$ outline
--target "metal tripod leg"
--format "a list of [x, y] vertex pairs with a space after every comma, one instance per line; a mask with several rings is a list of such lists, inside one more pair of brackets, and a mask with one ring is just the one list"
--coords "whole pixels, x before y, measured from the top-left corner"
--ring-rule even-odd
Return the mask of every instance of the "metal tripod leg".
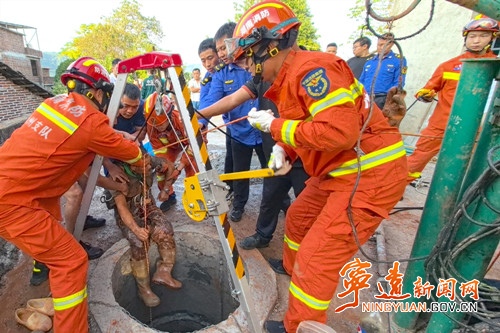
[[[245, 275], [245, 271], [241, 257], [239, 255], [234, 236], [226, 214], [223, 214], [218, 216], [214, 216], [214, 222], [216, 226], [229, 270], [241, 305], [246, 315], [250, 331], [257, 333], [262, 332], [262, 328], [257, 317], [253, 300], [251, 296], [249, 284]], [[173, 85], [181, 115], [198, 168], [200, 173], [206, 171], [205, 164], [209, 165], [208, 154], [202, 154], [198, 143], [201, 138], [201, 132], [198, 126], [197, 118], [192, 109], [190, 113], [186, 107], [190, 102], [190, 96], [184, 81], [181, 67], [168, 67], [168, 73]], [[198, 137], [194, 134], [196, 130]]]

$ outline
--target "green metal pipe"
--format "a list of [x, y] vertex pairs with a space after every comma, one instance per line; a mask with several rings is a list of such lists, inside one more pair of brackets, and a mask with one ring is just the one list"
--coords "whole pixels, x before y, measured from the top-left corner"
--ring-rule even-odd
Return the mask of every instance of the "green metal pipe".
[[478, 12], [496, 20], [500, 20], [500, 0], [447, 0], [447, 1]]
[[[469, 59], [464, 61], [461, 75], [439, 157], [429, 191], [420, 223], [410, 257], [419, 257], [429, 255], [445, 222], [453, 211], [460, 187], [471, 157], [473, 146], [486, 103], [492, 80], [496, 77], [500, 64], [500, 60], [494, 59]], [[419, 276], [425, 281], [424, 261], [409, 262], [405, 275], [403, 285], [403, 293], [413, 294], [413, 284]], [[406, 330], [415, 328], [419, 313], [408, 312], [404, 313], [399, 312], [394, 315], [394, 323], [401, 328]], [[411, 297], [403, 302], [419, 302], [417, 298]]]
[[[500, 87], [495, 84], [496, 90], [492, 96], [493, 100], [486, 116], [477, 146], [471, 161], [470, 167], [465, 178], [462, 193], [488, 168], [487, 155], [491, 148], [500, 145]], [[464, 278], [464, 282], [476, 279], [481, 281], [499, 243], [500, 236], [493, 234], [470, 245], [457, 257], [454, 266], [458, 273]], [[458, 313], [434, 313], [429, 322], [426, 333], [444, 333], [451, 332], [457, 326], [448, 316], [460, 321], [464, 318], [464, 314]], [[488, 207], [482, 200], [478, 200], [473, 212], [469, 212], [473, 219], [486, 224], [490, 224], [498, 220], [498, 215]], [[483, 228], [471, 222], [467, 218], [462, 217], [459, 229], [455, 238], [455, 245]], [[485, 190], [485, 195], [488, 200], [496, 209], [500, 209], [500, 179], [498, 178]], [[442, 301], [450, 302], [445, 297]]]

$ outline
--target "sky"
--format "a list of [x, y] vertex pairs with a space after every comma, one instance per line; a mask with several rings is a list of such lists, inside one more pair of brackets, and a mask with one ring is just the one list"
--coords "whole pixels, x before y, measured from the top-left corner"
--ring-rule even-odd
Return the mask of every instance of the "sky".
[[[44, 52], [59, 52], [64, 45], [75, 37], [81, 24], [99, 23], [103, 16], [110, 17], [113, 10], [120, 6], [122, 0], [0, 0], [0, 21], [24, 25], [36, 28], [39, 42], [40, 50]], [[239, 0], [139, 0], [142, 14], [149, 17], [154, 16], [160, 21], [165, 36], [160, 44], [160, 49], [167, 49], [174, 53], [179, 53], [185, 65], [201, 65], [198, 57], [197, 50], [200, 42], [207, 37], [212, 37], [220, 26], [229, 20], [234, 20], [235, 9], [232, 3]], [[346, 60], [352, 56], [352, 45], [348, 43], [348, 38], [356, 27], [356, 22], [348, 18], [349, 8], [354, 5], [354, 0], [307, 0], [314, 25], [318, 30], [320, 47], [325, 50], [327, 43], [345, 44], [340, 47], [338, 55]], [[32, 46], [36, 48], [36, 41]]]

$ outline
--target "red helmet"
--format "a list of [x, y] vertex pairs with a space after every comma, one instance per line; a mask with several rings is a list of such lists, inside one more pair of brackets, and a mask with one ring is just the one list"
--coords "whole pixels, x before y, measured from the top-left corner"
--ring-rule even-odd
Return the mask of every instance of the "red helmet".
[[94, 59], [90, 57], [83, 57], [78, 59], [69, 65], [66, 71], [61, 76], [61, 82], [66, 86], [71, 89], [75, 88], [68, 86], [68, 80], [73, 79], [86, 83], [89, 86], [95, 89], [102, 89], [103, 83], [110, 83], [110, 78], [108, 73], [106, 69]]
[[496, 35], [499, 31], [499, 27], [498, 22], [490, 18], [486, 17], [480, 17], [482, 18], [475, 19], [473, 20], [469, 23], [463, 28], [463, 37], [467, 36], [468, 32], [473, 31], [489, 31], [493, 32], [493, 36], [496, 37]]
[[285, 4], [279, 1], [273, 0], [268, 0], [256, 4], [244, 13], [237, 25], [231, 39], [226, 39], [226, 46], [228, 50], [228, 56], [234, 60], [238, 59], [246, 51], [252, 46], [264, 39], [281, 39], [285, 33], [294, 28], [298, 28], [301, 24], [291, 9]]
[[156, 104], [159, 98], [156, 91], [146, 98], [144, 105], [145, 116], [148, 124], [155, 127], [161, 125], [167, 121], [168, 117], [174, 109], [174, 104], [172, 100], [166, 95], [162, 95], [161, 98], [162, 103], [158, 107]]

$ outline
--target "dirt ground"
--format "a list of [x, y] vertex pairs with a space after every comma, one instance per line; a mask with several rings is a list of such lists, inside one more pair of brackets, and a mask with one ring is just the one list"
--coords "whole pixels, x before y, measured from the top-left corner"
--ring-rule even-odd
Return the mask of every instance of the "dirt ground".
[[[29, 285], [32, 266], [30, 258], [22, 254], [18, 264], [3, 279], [3, 285], [0, 291], [0, 332], [16, 332], [23, 333], [29, 331], [16, 323], [14, 317], [14, 309], [25, 306], [27, 300], [32, 298], [47, 297], [49, 293], [48, 281], [37, 287]], [[391, 261], [408, 257], [410, 253], [420, 218], [421, 210], [408, 210], [392, 215], [391, 219], [383, 222], [387, 259]], [[102, 190], [96, 189], [90, 213], [95, 216], [107, 218], [107, 222], [105, 227], [98, 229], [92, 229], [84, 231], [83, 240], [99, 246], [106, 250], [122, 237], [115, 224], [113, 216], [99, 200]], [[251, 180], [251, 189], [250, 198], [241, 221], [237, 223], [231, 223], [235, 236], [238, 241], [245, 237], [253, 234], [259, 210], [262, 186], [261, 180]], [[335, 308], [347, 302], [350, 298], [342, 299], [335, 297], [329, 308], [327, 324], [335, 329], [337, 333], [345, 333], [356, 332], [361, 313], [360, 308], [346, 310], [338, 315], [333, 312]], [[286, 312], [290, 279], [288, 276], [277, 275], [279, 301], [268, 318], [272, 320], [281, 320]], [[223, 169], [224, 137], [219, 133], [210, 133], [209, 138], [209, 148], [212, 164], [221, 174]], [[251, 251], [260, 251], [265, 258], [281, 258], [283, 245], [284, 215], [281, 213], [277, 230], [273, 239], [267, 248]], [[423, 206], [426, 198], [428, 187], [418, 189], [408, 186], [403, 200], [398, 203], [397, 207], [406, 207]], [[174, 226], [186, 223], [197, 223], [189, 220], [183, 210], [180, 198], [182, 194], [182, 179], [175, 184], [178, 199], [176, 207], [167, 212]], [[368, 255], [376, 258], [376, 243], [373, 237], [364, 247]], [[374, 301], [375, 289], [373, 285], [370, 290], [362, 290], [361, 301]], [[430, 180], [434, 167], [431, 162], [423, 174], [423, 179]], [[489, 276], [498, 278], [500, 274], [500, 268], [498, 264], [490, 272]], [[374, 279], [379, 277], [375, 263], [370, 272], [375, 274]], [[254, 157], [253, 168], [258, 168], [258, 162]], [[359, 251], [355, 257], [365, 260]], [[402, 265], [400, 271], [404, 271], [407, 265]], [[91, 322], [91, 332], [99, 332], [93, 328]], [[339, 284], [338, 293], [344, 290]], [[212, 219], [203, 223], [213, 223]], [[95, 261], [90, 263], [95, 266]]]

